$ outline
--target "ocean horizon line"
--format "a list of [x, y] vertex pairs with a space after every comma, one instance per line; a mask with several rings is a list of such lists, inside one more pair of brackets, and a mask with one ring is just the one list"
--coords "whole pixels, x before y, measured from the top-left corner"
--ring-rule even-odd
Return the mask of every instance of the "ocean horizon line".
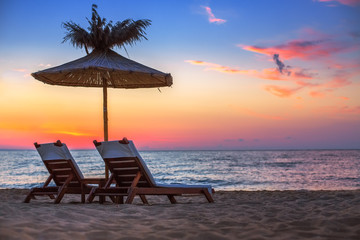
[[[360, 150], [360, 148], [262, 148], [256, 149], [252, 148], [246, 149], [200, 149], [202, 148], [196, 149], [158, 149], [140, 148], [137, 150], [142, 151], [149, 151], [160, 152], [173, 151], [171, 152], [178, 151], [347, 151], [356, 150], [354, 151]], [[37, 149], [29, 148], [0, 148], [0, 151], [34, 151]], [[69, 148], [70, 150], [75, 151], [82, 151], [97, 150], [94, 148]]]

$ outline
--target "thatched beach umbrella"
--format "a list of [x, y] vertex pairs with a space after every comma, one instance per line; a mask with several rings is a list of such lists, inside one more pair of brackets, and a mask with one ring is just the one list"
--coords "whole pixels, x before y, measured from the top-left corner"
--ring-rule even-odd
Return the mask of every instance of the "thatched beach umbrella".
[[[107, 93], [107, 88], [123, 88], [127, 89], [142, 88], [158, 88], [172, 85], [172, 76], [136, 62], [122, 56], [110, 49], [113, 47], [123, 47], [127, 44], [132, 45], [142, 38], [146, 39], [144, 29], [150, 25], [150, 20], [140, 20], [134, 21], [129, 18], [112, 26], [112, 22], [106, 23], [106, 19], [101, 19], [96, 10], [97, 6], [93, 4], [92, 11], [92, 19], [88, 21], [90, 25], [88, 32], [73, 22], [66, 22], [64, 25], [68, 32], [64, 38], [64, 41], [70, 40], [73, 45], [77, 47], [84, 47], [88, 55], [68, 63], [55, 67], [32, 73], [34, 78], [48, 84], [57, 85], [79, 87], [99, 87], [103, 89], [103, 107], [104, 129], [104, 141], [108, 141]], [[88, 48], [94, 49], [89, 55]], [[109, 173], [106, 169], [106, 179]]]

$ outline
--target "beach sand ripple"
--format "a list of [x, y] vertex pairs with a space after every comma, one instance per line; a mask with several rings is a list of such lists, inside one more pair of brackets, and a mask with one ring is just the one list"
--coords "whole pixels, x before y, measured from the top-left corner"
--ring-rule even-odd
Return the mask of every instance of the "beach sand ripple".
[[0, 239], [119, 239], [257, 239], [360, 239], [360, 190], [350, 191], [254, 191], [218, 192], [214, 194], [215, 203], [209, 204], [203, 196], [195, 197], [177, 197], [179, 204], [171, 205], [165, 196], [148, 196], [151, 205], [142, 205], [139, 198], [131, 205], [118, 205], [107, 202], [101, 205], [96, 202], [89, 204], [79, 204], [80, 196], [65, 196], [61, 204], [55, 205], [46, 197], [40, 197], [28, 204], [21, 203], [29, 190], [21, 189], [5, 189], [0, 191]]

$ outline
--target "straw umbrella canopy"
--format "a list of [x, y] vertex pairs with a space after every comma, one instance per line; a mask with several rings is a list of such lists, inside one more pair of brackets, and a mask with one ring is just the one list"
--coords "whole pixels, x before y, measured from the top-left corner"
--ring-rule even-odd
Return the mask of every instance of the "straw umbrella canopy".
[[[96, 10], [97, 6], [93, 4], [92, 9], [92, 18], [88, 21], [90, 25], [88, 28], [89, 32], [72, 22], [65, 22], [64, 26], [68, 32], [64, 38], [64, 42], [69, 40], [75, 47], [84, 47], [88, 54], [86, 56], [59, 66], [32, 73], [34, 78], [47, 84], [55, 85], [79, 87], [98, 87], [103, 89], [103, 107], [104, 129], [104, 141], [108, 141], [107, 88], [123, 88], [127, 89], [144, 88], [156, 88], [170, 86], [172, 85], [172, 79], [171, 75], [146, 66], [124, 57], [110, 49], [113, 47], [124, 47], [126, 45], [132, 45], [143, 38], [146, 39], [144, 29], [150, 25], [151, 20], [137, 20], [127, 19], [112, 26], [111, 20], [108, 24], [105, 19], [100, 17]], [[88, 48], [94, 49], [90, 54]], [[108, 172], [106, 168], [106, 179], [108, 176]]]
[[98, 87], [103, 88], [104, 120], [104, 140], [108, 141], [107, 98], [107, 88], [123, 88], [127, 89], [144, 88], [158, 88], [172, 85], [172, 78], [170, 74], [167, 74], [133, 61], [118, 54], [110, 49], [104, 50], [97, 50], [95, 49], [88, 55], [71, 62], [55, 67], [32, 73], [33, 78], [48, 84], [55, 85], [81, 87]]

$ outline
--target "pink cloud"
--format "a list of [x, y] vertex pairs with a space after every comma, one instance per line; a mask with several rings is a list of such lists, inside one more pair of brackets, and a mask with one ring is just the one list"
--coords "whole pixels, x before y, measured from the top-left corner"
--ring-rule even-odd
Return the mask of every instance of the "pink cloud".
[[214, 23], [221, 24], [226, 22], [226, 20], [217, 18], [215, 16], [212, 12], [211, 8], [207, 6], [203, 6], [203, 7], [206, 11], [208, 16], [208, 19], [210, 23]]
[[267, 85], [269, 86], [265, 86], [265, 90], [274, 95], [279, 97], [286, 98], [284, 97], [289, 97], [293, 95], [297, 92], [303, 88], [303, 87], [292, 88], [276, 86], [274, 85]]
[[359, 115], [360, 113], [360, 106], [349, 106], [346, 105], [342, 106], [332, 106], [324, 107], [320, 109], [319, 110], [319, 111], [330, 114], [333, 114], [337, 116], [341, 116], [345, 114], [350, 114]]
[[299, 79], [313, 79], [314, 75], [315, 74], [309, 73], [307, 73], [306, 70], [299, 68], [292, 68], [291, 71], [287, 71], [286, 74], [281, 74], [277, 68], [266, 68], [261, 71], [261, 72], [256, 74], [255, 76], [256, 76], [263, 79], [276, 80], [282, 80], [295, 81]]
[[274, 80], [293, 81], [304, 79], [313, 79], [313, 74], [307, 73], [304, 72], [306, 71], [300, 68], [294, 68], [290, 71], [285, 74], [280, 73], [278, 69], [276, 68], [267, 68], [265, 69], [264, 69], [260, 72], [257, 71], [256, 73], [252, 74], [254, 76], [263, 79]]
[[315, 83], [307, 82], [302, 80], [298, 80], [294, 82], [299, 86], [304, 87], [317, 87], [322, 85], [318, 83]]
[[321, 98], [326, 96], [327, 95], [323, 92], [319, 91], [310, 91], [309, 94], [311, 97], [317, 98], [317, 97]]
[[[305, 80], [311, 80], [312, 78], [302, 80], [298, 80], [294, 81], [297, 87], [282, 87], [274, 85], [269, 85], [265, 87], [266, 91], [276, 96], [281, 97], [289, 97], [293, 95], [299, 91], [299, 90], [304, 89], [310, 90], [309, 93], [310, 96], [316, 98], [321, 98], [325, 97], [330, 93], [340, 88], [348, 86], [352, 84], [352, 83], [349, 79], [350, 76], [346, 73], [338, 73], [333, 76], [333, 79], [327, 82], [323, 83], [315, 83], [304, 81]], [[341, 97], [341, 99], [347, 100], [347, 97]]]
[[[342, 73], [342, 72], [334, 75], [333, 79], [325, 83], [312, 86], [310, 87], [314, 87], [319, 90], [317, 90], [309, 92], [309, 95], [313, 97], [325, 97], [327, 93], [330, 93], [336, 90], [337, 89], [348, 86], [352, 84], [353, 83], [349, 80], [350, 76], [348, 73]], [[347, 99], [344, 97], [342, 97], [342, 99]]]
[[[265, 55], [271, 57], [277, 66], [277, 69], [265, 69], [257, 76], [266, 79], [292, 81], [297, 85], [291, 88], [271, 85], [265, 87], [265, 90], [274, 95], [280, 97], [289, 97], [293, 95], [300, 89], [309, 90], [308, 94], [312, 97], [318, 98], [327, 96], [338, 89], [353, 84], [351, 80], [356, 76], [359, 76], [360, 72], [356, 70], [360, 67], [353, 58], [347, 59], [341, 58], [345, 55], [339, 55], [339, 53], [356, 52], [360, 48], [351, 42], [348, 43], [330, 40], [330, 36], [328, 36], [311, 28], [306, 28], [301, 30], [301, 34], [306, 37], [302, 39], [297, 39], [288, 41], [282, 44], [270, 46], [242, 45], [237, 45], [245, 50]], [[288, 59], [315, 60], [323, 66], [326, 66], [330, 75], [330, 80], [324, 81], [326, 76], [321, 76], [317, 73], [310, 72], [307, 70], [299, 68], [294, 68], [286, 64], [281, 59], [290, 60]], [[316, 83], [307, 81], [316, 78]], [[306, 40], [315, 37], [319, 40]]]
[[260, 71], [258, 70], [247, 70], [234, 68], [210, 62], [191, 60], [184, 61], [194, 65], [203, 66], [205, 71], [209, 71], [210, 70], [230, 74], [240, 74], [262, 79], [291, 82], [295, 84], [293, 87], [287, 87], [272, 85], [266, 85], [264, 90], [275, 96], [284, 98], [293, 96], [301, 90], [309, 90], [308, 94], [312, 97], [321, 98], [328, 96], [328, 94], [340, 88], [351, 85], [352, 83], [349, 79], [354, 76], [357, 76], [359, 73], [355, 71], [350, 74], [348, 71], [338, 70], [333, 75], [331, 80], [324, 83], [313, 82], [317, 74], [301, 68], [290, 67], [288, 66], [287, 70], [281, 73], [278, 68], [266, 68]]
[[277, 68], [266, 68], [261, 71], [255, 70], [242, 70], [214, 63], [194, 60], [188, 60], [184, 61], [194, 65], [198, 65], [205, 66], [205, 71], [210, 70], [217, 71], [222, 73], [235, 74], [240, 74], [247, 75], [263, 79], [274, 80], [286, 80], [307, 79], [312, 79], [313, 75], [309, 73], [302, 69], [298, 68], [294, 68], [287, 74], [283, 74], [279, 72]]
[[348, 106], [343, 106], [345, 107], [339, 108], [339, 112], [341, 113], [348, 114], [360, 114], [360, 106], [356, 106], [352, 107]]
[[324, 84], [323, 87], [330, 88], [338, 88], [350, 85], [352, 82], [347, 79], [348, 78], [343, 78], [343, 76], [339, 76], [341, 77], [336, 77], [332, 80]]
[[18, 72], [26, 72], [28, 70], [26, 69], [13, 69], [13, 71]]
[[359, 5], [360, 4], [360, 0], [317, 0], [320, 2], [338, 2], [344, 5], [353, 6]]
[[294, 75], [295, 79], [312, 79], [314, 78], [316, 74], [307, 72], [306, 70], [299, 68], [294, 68], [292, 71], [292, 75]]
[[51, 64], [45, 64], [41, 63], [37, 66], [42, 67], [51, 67]]
[[27, 78], [31, 76], [30, 73], [29, 74], [27, 69], [20, 68], [16, 68], [18, 69], [12, 69], [12, 71], [20, 73], [24, 73], [23, 76], [25, 78]]
[[299, 58], [305, 60], [314, 59], [322, 57], [328, 57], [333, 54], [342, 51], [343, 47], [329, 41], [321, 40], [310, 41], [306, 40], [293, 40], [283, 44], [274, 46], [266, 47], [251, 45], [237, 45], [245, 50], [267, 55], [272, 56], [275, 54], [279, 54], [282, 58], [287, 60], [294, 58]]
[[[348, 56], [339, 54], [358, 52], [360, 48], [356, 41], [350, 39], [349, 37], [356, 38], [357, 33], [346, 34], [341, 36], [337, 36], [337, 39], [333, 39], [335, 36], [328, 35], [311, 28], [303, 28], [298, 31], [302, 37], [271, 46], [259, 45], [250, 45], [238, 44], [237, 46], [245, 50], [265, 55], [274, 59], [275, 56], [280, 56], [283, 60], [298, 59], [307, 61], [312, 60], [316, 60], [322, 65], [333, 69], [358, 68], [355, 63], [354, 59], [350, 58], [347, 59]], [[284, 66], [284, 70], [286, 70], [286, 66]]]
[[346, 101], [350, 99], [350, 98], [342, 96], [340, 97], [339, 98]]

